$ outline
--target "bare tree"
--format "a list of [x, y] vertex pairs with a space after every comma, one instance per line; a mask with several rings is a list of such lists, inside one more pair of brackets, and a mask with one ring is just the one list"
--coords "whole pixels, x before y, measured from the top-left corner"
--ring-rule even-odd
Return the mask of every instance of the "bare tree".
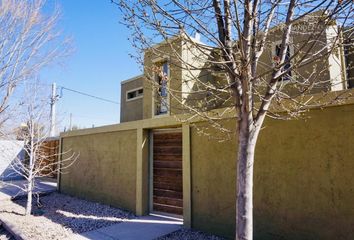
[[[328, 93], [347, 88], [345, 68], [341, 59], [345, 42], [342, 38], [344, 32], [351, 32], [353, 28], [353, 1], [313, 0], [304, 1], [300, 0], [211, 0], [205, 1], [191, 0], [175, 1], [143, 0], [135, 1], [113, 0], [123, 14], [123, 22], [132, 32], [130, 39], [137, 52], [134, 56], [138, 62], [144, 65], [144, 75], [149, 82], [156, 102], [156, 109], [168, 108], [175, 113], [189, 113], [180, 120], [191, 121], [197, 118], [206, 120], [213, 126], [226, 133], [230, 133], [219, 120], [226, 116], [234, 116], [237, 120], [237, 166], [236, 227], [235, 240], [249, 240], [253, 238], [253, 171], [255, 147], [261, 129], [266, 116], [279, 119], [287, 119], [300, 116], [311, 107], [319, 106], [343, 99], [345, 93]], [[159, 60], [153, 62], [148, 58], [167, 59], [171, 70], [167, 71]], [[161, 93], [162, 88], [166, 88], [169, 94]], [[314, 98], [308, 95], [313, 93], [317, 93]], [[172, 71], [181, 71], [180, 76]]]
[[[12, 182], [4, 181], [0, 182], [5, 185], [10, 185], [17, 188], [21, 191], [27, 193], [27, 201], [25, 214], [30, 216], [32, 208], [32, 198], [36, 185], [35, 178], [40, 177], [46, 177], [58, 174], [68, 168], [74, 163], [78, 156], [78, 155], [70, 151], [65, 152], [63, 153], [59, 152], [58, 145], [52, 146], [48, 146], [48, 141], [51, 141], [50, 134], [50, 110], [49, 105], [50, 101], [50, 97], [42, 97], [46, 95], [41, 90], [40, 83], [31, 81], [25, 84], [25, 94], [23, 94], [23, 100], [18, 107], [17, 116], [18, 114], [18, 120], [22, 123], [20, 128], [14, 130], [17, 139], [24, 142], [25, 158], [17, 157], [10, 164], [10, 168], [16, 173], [21, 176], [26, 180], [24, 185], [15, 184]], [[39, 201], [39, 195], [37, 194], [37, 201]], [[60, 165], [59, 162], [59, 156], [65, 156], [60, 158]]]
[[57, 23], [59, 16], [58, 7], [48, 13], [44, 13], [45, 0], [31, 0], [27, 1], [15, 0], [2, 0], [0, 3], [0, 124], [7, 120], [8, 116], [4, 114], [4, 111], [9, 108], [10, 99], [16, 88], [25, 80], [31, 79], [38, 74], [41, 69], [51, 63], [57, 60], [59, 56], [63, 56], [68, 54], [70, 47], [69, 40], [62, 37], [60, 32], [57, 29]]

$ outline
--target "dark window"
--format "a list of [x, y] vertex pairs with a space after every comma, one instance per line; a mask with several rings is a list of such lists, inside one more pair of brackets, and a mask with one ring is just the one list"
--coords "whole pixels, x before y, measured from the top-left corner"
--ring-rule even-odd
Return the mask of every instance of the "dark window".
[[354, 40], [350, 39], [346, 39], [344, 46], [344, 56], [346, 72], [346, 76], [348, 84], [348, 88], [354, 88]]
[[[291, 66], [290, 59], [291, 55], [290, 48], [289, 45], [286, 50], [285, 63], [284, 68], [283, 66], [283, 71], [287, 71]], [[281, 44], [277, 45], [276, 44], [275, 51], [276, 56], [280, 58]], [[291, 76], [291, 71], [290, 71], [286, 74], [280, 79], [278, 80], [289, 80]]]
[[128, 99], [131, 99], [136, 97], [136, 91], [132, 91], [134, 92], [129, 92], [128, 95]]
[[139, 97], [143, 95], [143, 90], [142, 88], [140, 89], [127, 92], [127, 100], [129, 100]]
[[155, 96], [156, 100], [155, 109], [155, 113], [156, 115], [165, 114], [168, 112], [168, 94], [167, 87], [169, 67], [168, 62], [161, 62], [156, 65], [157, 70], [156, 73], [156, 80], [159, 86], [158, 87], [157, 92], [157, 96]]

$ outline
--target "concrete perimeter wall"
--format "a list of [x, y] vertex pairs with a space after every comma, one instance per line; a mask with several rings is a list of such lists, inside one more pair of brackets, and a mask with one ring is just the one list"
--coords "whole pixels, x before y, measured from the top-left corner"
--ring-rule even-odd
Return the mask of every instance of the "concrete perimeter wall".
[[[327, 107], [323, 110], [313, 110], [306, 116], [310, 117], [305, 120], [282, 121], [270, 120], [266, 121], [257, 145], [256, 154], [254, 180], [254, 239], [268, 240], [310, 240], [319, 239], [323, 240], [354, 239], [354, 105]], [[215, 233], [232, 238], [235, 224], [235, 189], [236, 143], [235, 138], [228, 142], [219, 143], [198, 134], [198, 130], [194, 126], [191, 130], [192, 205], [192, 227], [205, 231]], [[224, 122], [230, 128], [236, 125], [234, 121]]]
[[[256, 151], [254, 182], [254, 214], [255, 240], [266, 240], [311, 240], [317, 239], [326, 240], [341, 239], [350, 240], [354, 238], [354, 105], [353, 100], [347, 104], [312, 110], [307, 114], [308, 118], [303, 120], [283, 121], [267, 120], [260, 135]], [[181, 123], [172, 117], [163, 117], [65, 133], [61, 134], [61, 147], [63, 152], [70, 149], [80, 154], [77, 162], [60, 177], [60, 190], [64, 193], [130, 210], [140, 215], [148, 213], [148, 136], [149, 130], [159, 128], [180, 127]], [[200, 133], [203, 123], [195, 123], [199, 126], [183, 124], [183, 185], [184, 217], [186, 226], [232, 238], [235, 224], [235, 168], [237, 147], [235, 137], [225, 142], [218, 142]], [[224, 125], [231, 129], [236, 127], [235, 119], [224, 120]]]
[[75, 163], [69, 168], [63, 171], [66, 173], [60, 175], [60, 191], [64, 193], [86, 199], [103, 203], [133, 211], [135, 211], [136, 195], [136, 147], [137, 137], [136, 130], [126, 130], [128, 131], [109, 132], [68, 137], [62, 139], [62, 152], [71, 151], [79, 156]]

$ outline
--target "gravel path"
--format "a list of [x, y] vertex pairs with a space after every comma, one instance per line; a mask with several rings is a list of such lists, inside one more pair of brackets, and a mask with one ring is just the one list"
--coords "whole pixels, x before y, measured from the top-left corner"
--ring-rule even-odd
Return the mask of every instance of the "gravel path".
[[0, 240], [15, 240], [4, 228], [0, 225]]
[[202, 232], [188, 229], [182, 229], [175, 232], [169, 234], [165, 236], [161, 237], [155, 240], [223, 240], [225, 239], [214, 235], [210, 235]]
[[133, 214], [122, 210], [105, 205], [91, 202], [57, 193], [53, 193], [49, 195], [41, 197], [39, 207], [36, 205], [36, 199], [34, 199], [33, 216], [23, 216], [26, 199], [16, 200], [3, 207], [0, 213], [1, 218], [5, 218], [10, 222], [15, 225], [27, 236], [32, 240], [47, 239], [67, 239], [69, 235], [76, 233], [80, 233], [97, 229], [103, 227], [122, 222], [124, 219], [133, 218]]

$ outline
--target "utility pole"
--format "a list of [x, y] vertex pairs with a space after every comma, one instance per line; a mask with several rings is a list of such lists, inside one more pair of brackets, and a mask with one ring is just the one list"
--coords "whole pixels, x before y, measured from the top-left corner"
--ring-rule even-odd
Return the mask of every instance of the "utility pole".
[[57, 99], [56, 92], [56, 83], [52, 83], [52, 91], [51, 100], [50, 104], [51, 104], [50, 123], [50, 137], [54, 137], [56, 134], [56, 103]]
[[72, 113], [70, 113], [70, 117], [69, 126], [69, 131], [73, 130], [72, 129]]

